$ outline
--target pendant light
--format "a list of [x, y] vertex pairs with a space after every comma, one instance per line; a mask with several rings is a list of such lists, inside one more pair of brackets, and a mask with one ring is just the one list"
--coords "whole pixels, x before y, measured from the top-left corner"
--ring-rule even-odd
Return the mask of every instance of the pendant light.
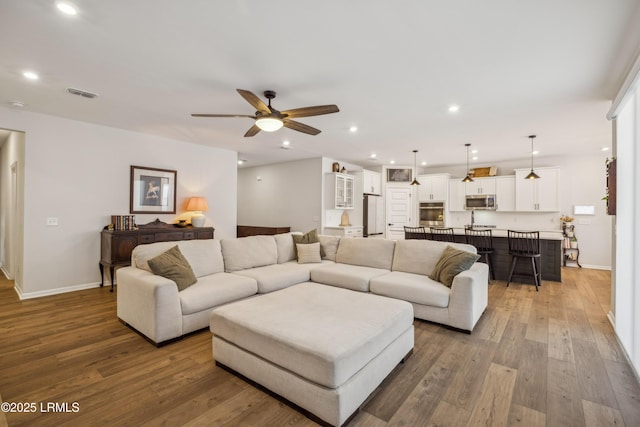
[[530, 138], [531, 142], [531, 170], [529, 174], [524, 178], [527, 179], [539, 179], [540, 177], [534, 172], [533, 165], [533, 141], [535, 137], [536, 139], [536, 135], [531, 135], [527, 138]]
[[421, 185], [417, 179], [417, 168], [416, 157], [418, 150], [413, 150], [414, 156], [414, 174], [416, 175], [410, 185], [414, 186]]
[[467, 174], [463, 180], [461, 181], [465, 183], [471, 182], [475, 181], [471, 178], [469, 171], [470, 173], [469, 164], [469, 148], [471, 144], [470, 143], [466, 143], [465, 146], [467, 150]]

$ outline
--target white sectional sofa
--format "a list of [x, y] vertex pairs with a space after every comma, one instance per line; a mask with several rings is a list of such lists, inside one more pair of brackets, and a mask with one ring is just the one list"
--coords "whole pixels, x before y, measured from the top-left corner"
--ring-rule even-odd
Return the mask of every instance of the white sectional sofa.
[[[236, 301], [268, 293], [309, 281], [409, 301], [413, 306], [415, 317], [471, 332], [488, 303], [488, 269], [486, 264], [476, 262], [467, 270], [456, 275], [450, 288], [428, 277], [448, 245], [472, 253], [477, 252], [473, 246], [425, 240], [392, 240], [319, 236], [325, 255], [320, 263], [299, 264], [296, 260], [295, 246], [291, 233], [272, 236], [254, 236], [234, 239], [164, 242], [137, 246], [132, 253], [132, 266], [117, 270], [117, 316], [157, 345], [208, 326], [210, 313], [215, 308]], [[177, 245], [190, 265], [198, 282], [179, 292], [174, 281], [153, 274], [146, 261]]]

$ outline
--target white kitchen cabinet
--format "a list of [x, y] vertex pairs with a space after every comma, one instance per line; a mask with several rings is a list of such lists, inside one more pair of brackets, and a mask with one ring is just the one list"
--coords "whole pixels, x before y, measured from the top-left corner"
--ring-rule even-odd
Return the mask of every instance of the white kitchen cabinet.
[[353, 173], [358, 178], [358, 182], [362, 182], [362, 193], [367, 194], [381, 195], [381, 174], [377, 172], [368, 170], [364, 170]]
[[509, 175], [505, 176], [499, 176], [495, 178], [495, 188], [497, 211], [508, 212], [512, 212], [516, 210], [515, 197], [516, 193], [515, 186], [515, 175]]
[[524, 178], [530, 173], [530, 169], [518, 169], [515, 171], [516, 211], [531, 212], [556, 212], [559, 210], [558, 195], [558, 182], [559, 168], [536, 168], [535, 173], [541, 178], [529, 180]]
[[363, 226], [345, 226], [343, 227], [324, 227], [324, 234], [337, 236], [344, 237], [363, 237]]
[[474, 181], [467, 183], [465, 183], [466, 187], [466, 195], [488, 195], [496, 193], [496, 181], [495, 177], [487, 177], [485, 178], [474, 178]]
[[354, 209], [354, 178], [352, 175], [341, 173], [327, 173], [326, 188], [327, 197], [326, 202], [328, 209]]
[[447, 201], [449, 189], [449, 184], [450, 174], [428, 174], [426, 175], [418, 175], [417, 178], [420, 184], [418, 187], [418, 202], [439, 201]]
[[449, 179], [449, 189], [448, 210], [451, 212], [461, 212], [465, 211], [465, 183], [460, 180], [461, 179]]

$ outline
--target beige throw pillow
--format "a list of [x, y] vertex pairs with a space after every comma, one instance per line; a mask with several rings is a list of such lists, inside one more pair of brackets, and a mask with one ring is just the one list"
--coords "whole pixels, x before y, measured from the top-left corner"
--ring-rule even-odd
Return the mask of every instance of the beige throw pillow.
[[165, 252], [153, 258], [148, 260], [149, 267], [154, 274], [173, 280], [177, 285], [179, 291], [183, 290], [197, 282], [197, 279], [190, 265], [181, 252], [177, 245]]
[[469, 269], [480, 257], [479, 255], [456, 249], [448, 245], [443, 252], [440, 258], [429, 277], [433, 280], [438, 281], [451, 288], [454, 277], [461, 272]]
[[314, 243], [305, 244], [297, 243], [296, 245], [298, 256], [298, 263], [302, 264], [307, 263], [321, 263], [320, 246], [319, 242]]
[[[316, 229], [310, 231], [303, 235], [292, 235], [293, 240], [295, 244], [301, 243], [302, 244], [306, 244], [319, 242], [318, 234]], [[321, 258], [325, 256], [324, 250], [320, 244], [320, 252]]]

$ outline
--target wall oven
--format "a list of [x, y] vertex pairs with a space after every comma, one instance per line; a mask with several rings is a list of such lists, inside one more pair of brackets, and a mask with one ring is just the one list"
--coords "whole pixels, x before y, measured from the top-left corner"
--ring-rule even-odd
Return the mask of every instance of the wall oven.
[[424, 227], [437, 226], [444, 226], [444, 202], [421, 202], [419, 205], [419, 225]]

